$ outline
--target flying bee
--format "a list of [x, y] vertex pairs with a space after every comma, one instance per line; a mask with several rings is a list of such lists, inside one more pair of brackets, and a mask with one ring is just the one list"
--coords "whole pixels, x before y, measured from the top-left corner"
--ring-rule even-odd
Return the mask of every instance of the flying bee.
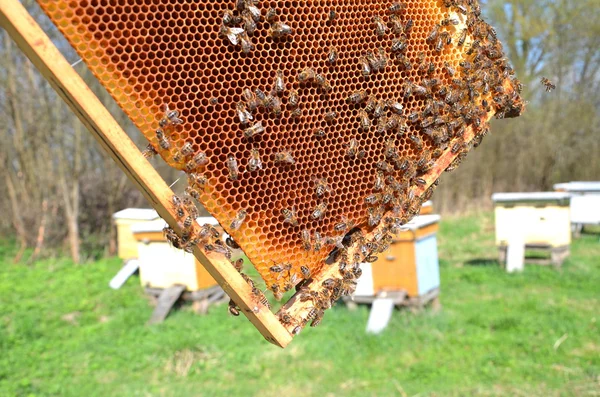
[[299, 95], [297, 90], [291, 88], [288, 99], [288, 104], [293, 108], [297, 108], [299, 104]]
[[316, 73], [313, 68], [309, 67], [305, 67], [298, 75], [298, 81], [301, 83], [307, 82], [314, 79], [316, 74]]
[[331, 123], [335, 120], [337, 116], [337, 112], [335, 111], [330, 111], [325, 114], [324, 118], [327, 123]]
[[313, 134], [316, 138], [320, 139], [325, 137], [326, 135], [325, 130], [321, 128], [316, 128], [313, 130]]
[[246, 211], [242, 209], [242, 210], [238, 211], [234, 218], [231, 222], [230, 225], [230, 229], [234, 231], [238, 230], [241, 226], [245, 219], [247, 215]]
[[311, 214], [311, 217], [316, 220], [317, 219], [322, 218], [325, 213], [327, 209], [327, 202], [323, 201], [315, 207]]
[[153, 157], [154, 156], [158, 153], [152, 144], [148, 144], [144, 150], [142, 151], [142, 155], [146, 158], [148, 159]]
[[465, 42], [466, 40], [468, 30], [467, 28], [463, 28], [459, 36], [459, 38], [457, 42], [457, 46], [461, 47]]
[[338, 58], [338, 51], [336, 47], [335, 46], [331, 46], [329, 49], [328, 53], [327, 58], [328, 63], [331, 65], [335, 64]]
[[295, 160], [292, 155], [290, 151], [286, 150], [282, 150], [282, 151], [275, 153], [274, 158], [275, 163], [279, 163], [288, 164], [292, 165], [295, 164]]
[[244, 102], [239, 102], [236, 106], [236, 110], [238, 118], [241, 124], [244, 125], [248, 124], [250, 120], [254, 120], [252, 114], [248, 111]]
[[250, 149], [250, 158], [248, 162], [248, 170], [249, 172], [253, 172], [259, 169], [263, 169], [263, 166], [258, 149], [254, 148]]
[[375, 31], [378, 36], [384, 36], [387, 30], [387, 26], [386, 25], [380, 16], [375, 16], [374, 15], [373, 20], [375, 27]]
[[283, 72], [279, 69], [276, 73], [276, 75], [273, 88], [276, 93], [280, 95], [285, 91], [285, 86], [286, 86], [285, 82], [285, 78]]
[[244, 32], [239, 36], [240, 44], [242, 51], [244, 54], [248, 54], [252, 51], [254, 47], [250, 38], [248, 35], [248, 33]]
[[238, 45], [239, 41], [239, 35], [243, 33], [244, 33], [244, 29], [235, 27], [229, 27], [225, 25], [222, 25], [219, 32], [219, 36], [223, 38], [227, 38], [232, 45]]
[[351, 103], [358, 104], [364, 101], [367, 97], [367, 92], [363, 89], [356, 91], [349, 95], [346, 99], [347, 102]]
[[359, 59], [359, 63], [361, 70], [362, 75], [365, 77], [371, 74], [371, 67], [369, 62], [366, 57], [360, 57]]
[[293, 31], [291, 27], [285, 23], [281, 22], [274, 22], [276, 23], [272, 23], [270, 27], [268, 32], [269, 36], [275, 39], [276, 39], [291, 35]]
[[[304, 250], [306, 251], [310, 251], [311, 249], [311, 237], [310, 233], [307, 229], [303, 229], [300, 234], [303, 245]], [[306, 277], [304, 278], [309, 278], [307, 277]]]
[[254, 137], [259, 134], [263, 133], [265, 129], [264, 128], [261, 120], [253, 125], [245, 129], [243, 133], [245, 137], [249, 139]]
[[313, 237], [313, 247], [314, 251], [320, 251], [322, 247], [323, 243], [323, 239], [320, 233], [315, 231]]
[[327, 93], [328, 92], [332, 89], [332, 87], [329, 82], [325, 77], [320, 74], [316, 74], [315, 76], [315, 80], [318, 85], [323, 91]]
[[284, 218], [284, 223], [288, 223], [292, 225], [293, 226], [298, 226], [298, 221], [296, 217], [296, 212], [295, 207], [290, 208], [292, 209], [285, 208], [281, 210], [281, 212]]
[[313, 177], [312, 180], [313, 180], [316, 196], [320, 198], [321, 197], [327, 193], [330, 193], [332, 189], [329, 186], [326, 178], [319, 178]]
[[232, 155], [230, 154], [227, 158], [226, 164], [228, 169], [229, 175], [229, 179], [232, 180], [237, 180], [239, 176], [239, 172], [238, 165], [236, 158]]
[[170, 141], [169, 140], [165, 135], [163, 130], [159, 128], [155, 132], [158, 141], [161, 148], [161, 149], [166, 150], [170, 149], [171, 145]]
[[277, 16], [277, 10], [274, 8], [270, 8], [267, 12], [265, 16], [265, 20], [270, 23], [273, 23]]
[[549, 92], [555, 89], [556, 87], [548, 78], [544, 77], [542, 77], [541, 80], [542, 85], [545, 87], [545, 91], [548, 92]]
[[259, 106], [259, 102], [256, 97], [254, 93], [249, 89], [245, 88], [242, 93], [242, 95], [246, 103], [246, 105], [249, 111], [253, 111]]
[[361, 109], [358, 113], [360, 125], [363, 131], [367, 131], [371, 128], [372, 124], [367, 112], [366, 111]]

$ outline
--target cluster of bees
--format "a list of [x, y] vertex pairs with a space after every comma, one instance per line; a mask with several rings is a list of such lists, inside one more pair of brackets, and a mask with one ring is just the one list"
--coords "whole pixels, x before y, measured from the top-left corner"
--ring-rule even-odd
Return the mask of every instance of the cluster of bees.
[[[441, 70], [422, 52], [418, 53], [416, 62], [407, 57], [407, 42], [414, 24], [413, 20], [405, 17], [406, 6], [400, 2], [391, 3], [385, 15], [373, 15], [373, 26], [376, 36], [392, 35], [390, 48], [365, 53], [356, 60], [363, 77], [385, 70], [390, 62], [394, 62], [403, 70], [418, 70], [418, 80], [405, 79], [399, 88], [400, 97], [395, 100], [382, 99], [362, 89], [346, 97], [346, 105], [357, 110], [360, 132], [372, 131], [387, 138], [384, 149], [385, 159], [375, 164], [376, 170], [370, 194], [363, 198], [367, 208], [365, 223], [372, 229], [384, 224], [369, 240], [354, 222], [343, 216], [334, 226], [332, 235], [324, 236], [305, 228], [299, 232], [299, 239], [305, 251], [319, 251], [325, 247], [333, 248], [329, 258], [339, 266], [339, 275], [323, 281], [317, 290], [308, 287], [314, 282], [310, 268], [303, 266], [295, 273], [291, 263], [275, 263], [269, 269], [275, 281], [268, 287], [278, 299], [295, 286], [300, 301], [312, 301], [311, 309], [302, 321], [297, 321], [283, 309], [278, 314], [280, 321], [298, 333], [306, 324], [319, 325], [325, 311], [340, 297], [354, 293], [357, 278], [361, 276], [360, 263], [376, 261], [378, 253], [385, 251], [400, 228], [419, 212], [422, 202], [428, 200], [437, 185], [437, 180], [422, 194], [416, 194], [427, 183], [425, 176], [434, 166], [441, 155], [449, 150], [456, 156], [446, 171], [455, 169], [473, 146], [477, 146], [488, 131], [486, 116], [494, 109], [498, 118], [520, 113], [517, 104], [521, 86], [503, 53], [494, 29], [484, 22], [478, 5], [473, 0], [443, 0], [444, 4], [452, 13], [434, 25], [424, 41], [436, 54], [451, 46], [465, 47], [466, 58], [457, 67], [446, 62]], [[190, 251], [196, 244], [202, 244], [206, 250], [219, 253], [231, 259], [231, 248], [239, 248], [233, 239], [224, 244], [214, 227], [205, 225], [196, 230], [193, 222], [198, 212], [193, 200], [198, 200], [208, 180], [199, 169], [209, 162], [204, 152], [194, 152], [191, 143], [185, 143], [174, 155], [174, 161], [184, 162], [189, 184], [181, 198], [176, 196], [172, 199], [182, 233], [181, 238], [170, 228], [165, 228], [165, 236], [175, 247]], [[298, 90], [289, 88], [282, 71], [276, 71], [270, 91], [244, 89], [235, 109], [245, 138], [251, 140], [266, 132], [262, 122], [253, 122], [255, 111], [264, 110], [278, 118], [282, 113], [282, 97], [287, 94], [287, 105], [294, 119], [302, 115]], [[251, 38], [263, 16], [256, 0], [236, 0], [235, 9], [224, 12], [219, 34], [232, 45], [241, 47], [243, 53], [249, 53], [253, 47]], [[161, 149], [170, 150], [169, 131], [182, 122], [178, 112], [167, 107], [156, 131], [156, 138]], [[317, 204], [310, 212], [310, 218], [315, 221], [323, 217], [329, 208], [326, 196], [332, 192], [327, 179], [314, 177], [313, 182]], [[333, 89], [328, 80], [312, 68], [304, 68], [297, 73], [297, 83], [302, 86], [314, 84], [326, 95]], [[269, 9], [264, 19], [270, 24], [269, 35], [274, 39], [286, 38], [293, 33], [293, 28], [279, 20], [276, 9]], [[242, 263], [238, 260], [232, 264], [247, 282], [258, 305], [270, 307], [267, 299], [250, 278], [241, 272]], [[346, 156], [350, 159], [359, 160], [365, 157], [366, 152], [353, 137], [346, 145]], [[259, 149], [251, 148], [246, 168], [250, 173], [264, 168]], [[274, 162], [282, 166], [293, 165], [295, 160], [291, 151], [284, 149], [274, 153]], [[283, 222], [293, 227], [299, 227], [296, 207], [280, 209]], [[406, 137], [417, 155], [416, 159], [404, 156], [396, 145], [397, 137]], [[226, 165], [230, 180], [238, 180], [241, 174], [236, 157], [228, 155]], [[248, 216], [246, 209], [240, 209], [228, 225], [231, 231], [239, 230]], [[412, 98], [422, 100], [424, 105], [421, 111], [405, 112], [402, 102]], [[332, 65], [338, 60], [338, 50], [330, 46], [326, 61]], [[334, 111], [325, 113], [325, 123], [332, 123], [338, 114]], [[323, 138], [326, 132], [320, 126], [311, 133], [317, 138]], [[230, 300], [229, 312], [239, 316], [239, 307]], [[473, 129], [476, 137], [469, 142], [466, 138], [467, 127]], [[143, 154], [148, 157], [157, 153], [150, 144]], [[424, 138], [434, 143], [431, 150], [425, 149]], [[463, 22], [466, 26], [455, 34], [450, 32]], [[327, 16], [330, 23], [337, 17], [332, 10]], [[506, 80], [516, 89], [504, 89]], [[553, 86], [550, 82], [541, 81], [547, 88]]]

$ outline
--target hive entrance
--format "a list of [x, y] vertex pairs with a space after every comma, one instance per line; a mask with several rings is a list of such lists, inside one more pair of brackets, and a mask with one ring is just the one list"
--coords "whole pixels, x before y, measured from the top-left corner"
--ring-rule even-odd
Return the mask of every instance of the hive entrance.
[[[166, 1], [131, 4], [105, 1], [38, 1], [90, 68], [167, 163], [194, 175], [198, 199], [243, 249], [272, 290], [279, 295], [310, 274], [317, 279], [332, 272], [324, 260], [353, 225], [367, 233], [380, 232], [386, 219], [395, 227], [409, 220], [432, 191], [431, 185], [449, 164], [454, 167], [487, 130], [487, 122], [494, 113], [511, 116], [519, 115], [522, 105], [517, 92], [519, 87], [495, 37], [495, 32], [478, 17], [478, 5], [469, 1], [404, 1], [399, 10], [390, 10], [391, 1], [240, 2], [228, 1], [187, 2]], [[271, 93], [279, 71], [285, 82], [283, 93], [276, 93], [251, 112], [253, 120], [242, 126], [236, 106], [245, 100], [244, 91]], [[234, 20], [239, 17], [250, 17], [255, 5], [263, 15], [249, 38], [239, 33], [253, 29], [251, 21]], [[165, 106], [177, 111], [182, 123], [160, 123], [165, 116]], [[247, 214], [237, 231], [230, 223], [242, 209]], [[347, 98], [363, 89], [367, 98], [355, 104]], [[320, 198], [315, 191], [316, 180], [326, 181], [327, 187]], [[243, 130], [259, 123], [265, 130], [254, 135]], [[322, 250], [315, 250], [315, 232], [323, 237]], [[293, 162], [277, 161], [282, 152], [291, 154]], [[223, 15], [230, 10], [232, 18], [223, 30]], [[301, 235], [305, 229], [310, 235], [310, 250]], [[284, 34], [281, 23], [291, 26], [292, 34]], [[298, 105], [291, 98], [293, 90], [298, 92]], [[378, 177], [385, 187], [374, 190]], [[270, 8], [276, 13], [265, 20]], [[309, 78], [298, 82], [301, 73]], [[263, 167], [256, 166], [257, 155]]]

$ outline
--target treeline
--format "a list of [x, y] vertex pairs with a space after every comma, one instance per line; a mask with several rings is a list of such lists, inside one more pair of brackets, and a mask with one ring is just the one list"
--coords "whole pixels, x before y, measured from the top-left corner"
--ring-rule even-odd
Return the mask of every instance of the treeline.
[[[463, 212], [490, 206], [490, 195], [496, 191], [530, 191], [551, 189], [554, 183], [572, 180], [600, 180], [600, 25], [596, 23], [600, 8], [596, 0], [568, 1], [492, 0], [484, 2], [483, 9], [498, 33], [524, 87], [523, 97], [529, 102], [525, 113], [518, 119], [493, 121], [491, 132], [480, 147], [469, 155], [458, 170], [444, 175], [433, 197], [436, 209], [442, 213]], [[113, 253], [114, 233], [111, 227], [111, 214], [124, 207], [147, 206], [144, 200], [47, 83], [14, 44], [6, 32], [2, 32], [0, 56], [0, 162], [4, 194], [0, 196], [0, 236], [16, 239], [22, 251], [28, 247], [34, 249], [34, 255], [67, 252], [78, 262], [90, 257]], [[82, 63], [74, 66], [141, 149], [145, 146], [143, 138]], [[75, 53], [33, 2], [25, 1], [27, 7], [69, 61], [78, 61]], [[179, 174], [158, 160], [152, 161], [168, 182], [176, 181]], [[545, 75], [558, 86], [552, 93], [545, 93], [539, 79]]]

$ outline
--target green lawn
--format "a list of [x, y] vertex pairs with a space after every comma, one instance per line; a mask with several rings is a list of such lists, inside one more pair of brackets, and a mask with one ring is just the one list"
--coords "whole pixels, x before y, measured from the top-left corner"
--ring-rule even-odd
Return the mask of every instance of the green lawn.
[[119, 291], [109, 290], [107, 283], [122, 264], [114, 258], [74, 267], [68, 260], [43, 260], [31, 266], [10, 263], [14, 247], [0, 244], [0, 395], [145, 396], [224, 396], [416, 396], [600, 396], [600, 244], [597, 235], [586, 235], [572, 244], [572, 255], [560, 270], [529, 265], [521, 275], [505, 274], [494, 261], [493, 218], [488, 214], [443, 221], [439, 235], [442, 283], [442, 311], [420, 313], [396, 312], [388, 329], [380, 336], [364, 335], [368, 311], [365, 307], [351, 313], [339, 305], [329, 312], [319, 328], [305, 330], [285, 351], [268, 344], [244, 317], [230, 318], [225, 306], [215, 307], [208, 316], [196, 316], [188, 305], [170, 315], [165, 323], [152, 327], [144, 325], [152, 310], [135, 277]]

